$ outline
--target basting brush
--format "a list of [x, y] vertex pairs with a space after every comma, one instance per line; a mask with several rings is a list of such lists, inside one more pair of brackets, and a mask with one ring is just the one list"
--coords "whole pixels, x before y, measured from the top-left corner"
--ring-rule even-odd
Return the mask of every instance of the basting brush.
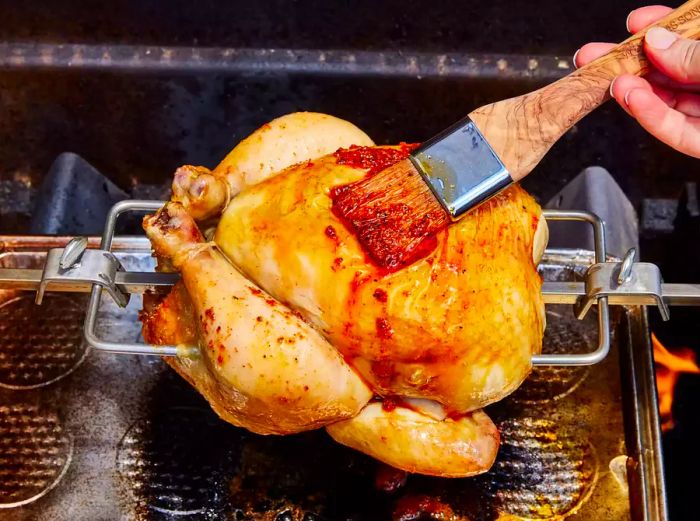
[[424, 143], [405, 159], [370, 177], [343, 187], [334, 193], [333, 210], [356, 234], [366, 253], [382, 267], [392, 270], [402, 268], [433, 248], [435, 233], [462, 217], [469, 211], [527, 175], [540, 161], [554, 143], [577, 122], [608, 99], [611, 81], [620, 74], [645, 74], [650, 68], [643, 50], [644, 33], [652, 26], [664, 27], [686, 38], [700, 37], [700, 0], [687, 2], [653, 25], [629, 38], [605, 55], [559, 80], [534, 92], [481, 107], [473, 111], [466, 118]]

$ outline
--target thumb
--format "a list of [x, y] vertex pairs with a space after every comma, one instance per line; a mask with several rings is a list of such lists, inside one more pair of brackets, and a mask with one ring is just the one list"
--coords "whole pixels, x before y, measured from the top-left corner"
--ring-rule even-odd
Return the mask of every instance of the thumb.
[[660, 27], [653, 27], [645, 34], [645, 50], [647, 55], [656, 68], [669, 77], [681, 83], [700, 83], [700, 43], [681, 38], [677, 34]]

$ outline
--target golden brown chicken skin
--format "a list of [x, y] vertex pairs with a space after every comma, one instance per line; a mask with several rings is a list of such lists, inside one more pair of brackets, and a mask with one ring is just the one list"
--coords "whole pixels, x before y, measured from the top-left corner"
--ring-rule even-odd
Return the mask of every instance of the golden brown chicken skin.
[[[175, 268], [179, 270], [189, 299], [175, 297], [165, 303], [184, 311], [190, 306], [190, 320], [196, 324], [199, 352], [190, 359], [180, 359], [178, 368], [199, 388], [218, 413], [232, 423], [262, 434], [286, 434], [316, 428], [357, 415], [371, 397], [370, 390], [338, 353], [320, 334], [291, 310], [250, 283], [216, 248], [205, 242], [192, 218], [179, 203], [169, 203], [156, 214], [144, 219], [144, 227], [158, 254], [169, 258]], [[172, 326], [171, 314], [161, 307], [160, 323], [166, 328], [171, 327], [180, 336], [180, 324]], [[159, 326], [157, 321], [146, 321], [150, 328]]]
[[[142, 317], [144, 336], [149, 343], [198, 345], [201, 356], [168, 359], [169, 364], [200, 391], [224, 420], [260, 433], [283, 434], [323, 426], [338, 441], [406, 471], [447, 477], [470, 476], [489, 469], [498, 451], [498, 431], [486, 414], [475, 409], [510, 393], [530, 371], [530, 354], [539, 352], [544, 321], [536, 265], [546, 242], [546, 225], [534, 200], [515, 186], [436, 238], [429, 255], [401, 271], [388, 273], [369, 263], [352, 235], [330, 211], [330, 189], [361, 178], [406, 155], [408, 147], [374, 147], [365, 133], [348, 123], [322, 114], [296, 113], [274, 120], [240, 143], [214, 170], [185, 166], [174, 175], [172, 204], [144, 222], [163, 269], [181, 271], [183, 279], [166, 298], [150, 298]], [[304, 363], [295, 367], [294, 384], [284, 377], [292, 363], [284, 344], [273, 344], [285, 335], [303, 341], [294, 348], [304, 351]], [[206, 229], [216, 225], [215, 243], [204, 243], [194, 219]], [[280, 311], [285, 320], [264, 313], [263, 304]], [[384, 402], [367, 402], [372, 394], [388, 397]], [[287, 396], [293, 396], [294, 407], [284, 407]], [[260, 329], [259, 317], [270, 321]]]
[[518, 186], [513, 186], [438, 235], [435, 248], [428, 256], [397, 272], [387, 273], [369, 261], [355, 237], [331, 211], [330, 189], [362, 178], [367, 170], [338, 162], [337, 155], [329, 155], [291, 168], [240, 193], [227, 207], [219, 222], [214, 239], [223, 252], [251, 279], [281, 301], [289, 303], [322, 332], [379, 394], [432, 398], [453, 411], [463, 412], [480, 408], [511, 393], [529, 373], [531, 355], [540, 351], [544, 324], [541, 282], [532, 255], [542, 211], [534, 200]]

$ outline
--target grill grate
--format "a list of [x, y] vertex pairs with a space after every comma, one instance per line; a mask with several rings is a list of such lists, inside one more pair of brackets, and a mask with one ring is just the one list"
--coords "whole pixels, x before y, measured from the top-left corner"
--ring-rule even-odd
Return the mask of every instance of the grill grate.
[[502, 421], [499, 426], [503, 441], [492, 477], [486, 481], [486, 489], [493, 494], [500, 512], [528, 519], [548, 519], [569, 514], [583, 502], [595, 484], [598, 463], [593, 448], [585, 434], [564, 429], [555, 421], [543, 419], [541, 414]]
[[50, 294], [46, 296], [43, 306], [34, 305], [33, 295], [22, 295], [0, 304], [0, 386], [11, 389], [31, 389], [41, 387], [57, 381], [69, 374], [83, 361], [88, 351], [82, 337], [82, 321], [87, 300], [83, 295]]
[[30, 503], [41, 497], [58, 484], [71, 462], [73, 446], [72, 439], [64, 430], [56, 414], [50, 411], [44, 411], [34, 405], [24, 404], [0, 405], [0, 507], [5, 508], [13, 507]]
[[[591, 370], [589, 366], [574, 367], [548, 366], [539, 366], [534, 368], [521, 387], [510, 397], [520, 403], [543, 403], [562, 398], [575, 390], [579, 385], [585, 381]], [[553, 305], [546, 308], [547, 325], [543, 342], [544, 349], [548, 353], [583, 353], [592, 351], [595, 347], [596, 342], [595, 333], [595, 324], [588, 320], [580, 321], [574, 320], [570, 307], [561, 305]]]
[[163, 514], [183, 515], [202, 514], [212, 515], [221, 510], [226, 496], [227, 477], [230, 480], [236, 466], [227, 453], [231, 439], [235, 439], [235, 430], [219, 420], [209, 411], [191, 408], [175, 407], [160, 412], [152, 418], [143, 418], [132, 425], [118, 445], [116, 466], [123, 483], [139, 506]]

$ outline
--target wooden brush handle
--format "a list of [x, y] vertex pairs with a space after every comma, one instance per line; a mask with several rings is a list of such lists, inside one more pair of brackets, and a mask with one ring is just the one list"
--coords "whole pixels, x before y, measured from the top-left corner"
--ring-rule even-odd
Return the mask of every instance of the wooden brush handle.
[[469, 115], [504, 163], [514, 180], [520, 180], [535, 167], [553, 144], [569, 129], [581, 119], [608, 99], [610, 84], [615, 77], [622, 74], [642, 75], [648, 71], [649, 63], [644, 53], [643, 44], [644, 35], [650, 27], [664, 27], [686, 38], [695, 39], [700, 38], [700, 0], [690, 0], [656, 23], [630, 37], [603, 56], [559, 80], [532, 93], [487, 105], [474, 111]]

